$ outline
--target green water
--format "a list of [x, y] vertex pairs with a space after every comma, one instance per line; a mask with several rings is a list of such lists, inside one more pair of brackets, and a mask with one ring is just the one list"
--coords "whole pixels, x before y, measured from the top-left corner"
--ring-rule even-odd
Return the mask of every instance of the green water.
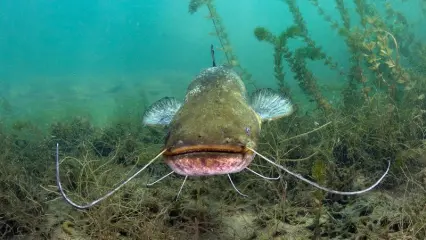
[[[192, 15], [188, 13], [188, 3], [175, 1], [46, 1], [3, 1], [0, 5], [0, 95], [9, 105], [1, 110], [1, 120], [8, 122], [18, 119], [30, 119], [44, 125], [60, 119], [81, 115], [90, 115], [97, 124], [107, 125], [119, 107], [135, 108], [135, 114], [140, 114], [144, 110], [139, 106], [135, 107], [145, 96], [150, 104], [163, 96], [183, 98], [187, 85], [200, 70], [211, 65], [209, 47], [211, 43], [220, 48], [219, 39], [208, 34], [215, 31], [210, 20], [206, 19], [208, 12], [204, 7]], [[283, 1], [219, 1], [215, 3], [228, 33], [231, 44], [242, 66], [250, 72], [257, 87], [274, 87], [272, 46], [258, 42], [253, 35], [254, 27], [265, 26], [277, 34], [293, 23], [292, 17]], [[311, 3], [300, 4], [300, 10], [304, 16], [311, 36], [324, 50], [338, 62], [343, 70], [348, 70], [348, 52], [343, 40], [323, 19]], [[335, 71], [331, 71], [320, 62], [308, 63], [323, 86], [343, 85], [346, 80]], [[424, 23], [417, 1], [411, 4], [396, 2], [396, 8], [404, 12], [410, 11], [409, 17], [417, 34], [425, 34], [421, 30]], [[333, 19], [340, 21], [340, 17], [333, 3], [323, 2], [322, 6]], [[305, 96], [301, 96], [290, 72], [286, 78], [302, 105]], [[351, 16], [358, 17], [352, 2], [347, 5]], [[225, 63], [224, 54], [217, 50], [218, 63]], [[300, 41], [291, 40], [290, 47], [303, 45]], [[381, 8], [386, 1], [380, 1], [374, 4]], [[121, 105], [130, 99], [130, 103]]]

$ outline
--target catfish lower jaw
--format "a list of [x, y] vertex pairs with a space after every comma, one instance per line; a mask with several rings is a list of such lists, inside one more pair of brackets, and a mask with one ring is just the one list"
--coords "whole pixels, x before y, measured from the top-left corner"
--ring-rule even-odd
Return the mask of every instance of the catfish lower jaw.
[[191, 146], [173, 149], [165, 152], [164, 155], [166, 164], [177, 174], [188, 176], [205, 176], [227, 174], [239, 172], [246, 168], [254, 158], [255, 154], [242, 146], [215, 145], [217, 146], [209, 145], [204, 146]]

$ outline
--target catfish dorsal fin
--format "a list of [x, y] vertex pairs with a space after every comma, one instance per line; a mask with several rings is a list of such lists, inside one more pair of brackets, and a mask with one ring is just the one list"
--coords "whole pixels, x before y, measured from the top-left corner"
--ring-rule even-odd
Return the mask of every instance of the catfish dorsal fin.
[[213, 44], [211, 44], [211, 51], [212, 65], [214, 67], [216, 67], [215, 57], [214, 52]]

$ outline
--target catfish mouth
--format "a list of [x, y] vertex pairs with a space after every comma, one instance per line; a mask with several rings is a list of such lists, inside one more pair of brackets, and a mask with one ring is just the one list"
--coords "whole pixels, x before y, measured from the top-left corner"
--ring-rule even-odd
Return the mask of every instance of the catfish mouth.
[[238, 145], [190, 145], [181, 147], [168, 149], [163, 155], [166, 162], [172, 170], [178, 174], [188, 176], [200, 176], [219, 175], [239, 172], [246, 168], [250, 164], [254, 157], [254, 153], [244, 146]]
[[186, 146], [175, 148], [170, 148], [163, 154], [166, 156], [174, 156], [184, 154], [201, 152], [222, 153], [240, 153], [242, 154], [249, 151], [249, 150], [244, 147], [246, 146], [238, 145], [188, 145], [190, 146]]

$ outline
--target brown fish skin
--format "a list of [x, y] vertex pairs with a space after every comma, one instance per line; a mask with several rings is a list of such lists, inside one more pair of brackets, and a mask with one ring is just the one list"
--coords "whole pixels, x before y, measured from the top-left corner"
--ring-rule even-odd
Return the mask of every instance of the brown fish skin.
[[169, 133], [165, 145], [167, 151], [164, 155], [166, 163], [178, 174], [193, 176], [226, 174], [241, 171], [253, 160], [254, 154], [246, 149], [246, 147], [255, 148], [259, 137], [261, 126], [261, 119], [248, 104], [246, 98], [246, 89], [240, 77], [233, 71], [226, 67], [213, 67], [205, 70], [198, 75], [189, 86], [184, 104], [176, 114], [169, 126]]

